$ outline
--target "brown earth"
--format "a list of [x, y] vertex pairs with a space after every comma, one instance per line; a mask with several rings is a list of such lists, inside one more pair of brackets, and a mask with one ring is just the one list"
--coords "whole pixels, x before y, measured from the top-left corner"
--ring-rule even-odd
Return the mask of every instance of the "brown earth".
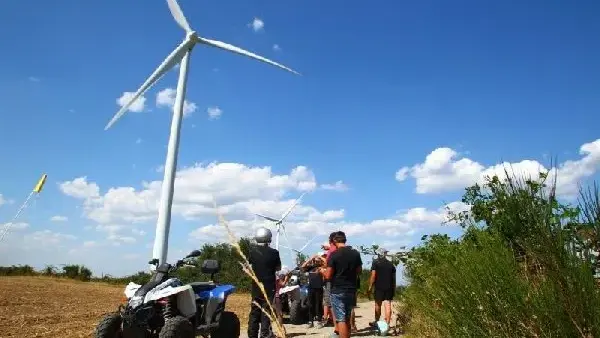
[[[122, 299], [124, 287], [92, 282], [82, 282], [64, 279], [41, 277], [0, 277], [0, 338], [15, 337], [54, 337], [59, 338], [92, 337], [94, 329], [99, 319], [106, 313], [116, 310]], [[227, 300], [227, 310], [235, 312], [239, 317], [243, 327], [247, 322], [250, 300], [249, 296], [245, 294], [234, 294]]]
[[[43, 277], [0, 277], [0, 338], [27, 337], [69, 338], [84, 337], [92, 337], [95, 327], [99, 320], [105, 313], [114, 311], [122, 301], [124, 286], [119, 286], [93, 282], [82, 282], [66, 279]], [[226, 310], [235, 312], [240, 319], [242, 327], [242, 337], [245, 337], [250, 303], [250, 297], [246, 294], [232, 294], [227, 301]], [[367, 324], [372, 317], [373, 302], [359, 303], [357, 310], [357, 325], [360, 331], [358, 336], [367, 337], [375, 337]], [[286, 324], [286, 330], [291, 337], [328, 337], [334, 329], [330, 327], [319, 329], [308, 329], [303, 325], [292, 325]]]

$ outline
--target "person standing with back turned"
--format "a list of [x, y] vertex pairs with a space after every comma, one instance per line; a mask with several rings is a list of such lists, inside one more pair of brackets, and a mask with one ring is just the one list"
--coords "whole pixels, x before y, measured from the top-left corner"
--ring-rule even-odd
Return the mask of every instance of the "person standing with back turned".
[[333, 237], [333, 243], [337, 249], [329, 256], [325, 273], [325, 278], [331, 280], [330, 300], [334, 318], [336, 323], [337, 334], [341, 338], [346, 338], [350, 337], [350, 327], [351, 315], [356, 299], [356, 295], [357, 279], [362, 269], [362, 261], [359, 252], [346, 246], [346, 236], [344, 232], [338, 230]]
[[381, 247], [378, 251], [378, 258], [373, 261], [371, 269], [371, 274], [369, 284], [368, 293], [371, 294], [374, 286], [375, 290], [374, 296], [375, 302], [375, 321], [369, 324], [374, 327], [379, 320], [381, 315], [381, 307], [383, 303], [385, 310], [384, 316], [386, 324], [390, 325], [391, 317], [391, 303], [395, 295], [396, 283], [396, 269], [393, 263], [386, 258], [387, 251]]
[[[269, 312], [269, 306], [267, 302], [272, 302], [274, 298], [276, 286], [276, 272], [281, 270], [281, 262], [279, 252], [269, 246], [272, 236], [271, 231], [266, 228], [262, 227], [256, 230], [255, 239], [257, 245], [251, 246], [249, 257], [249, 262], [258, 279], [263, 285], [266, 292], [267, 300], [257, 284], [253, 282], [251, 291], [252, 301], [249, 317], [248, 328], [248, 338], [259, 338], [259, 326], [260, 328], [260, 338], [272, 337], [271, 324], [268, 316], [263, 313], [261, 307]], [[259, 306], [255, 305], [255, 301]]]

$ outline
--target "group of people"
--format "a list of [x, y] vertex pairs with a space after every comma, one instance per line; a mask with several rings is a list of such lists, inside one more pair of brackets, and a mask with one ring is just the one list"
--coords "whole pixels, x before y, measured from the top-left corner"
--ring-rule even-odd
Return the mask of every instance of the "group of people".
[[[301, 269], [308, 273], [309, 328], [315, 325], [320, 328], [332, 323], [334, 327], [334, 337], [345, 338], [358, 331], [356, 325], [354, 316], [363, 264], [360, 253], [347, 244], [347, 238], [343, 231], [331, 232], [328, 241], [321, 246], [324, 251], [311, 257], [301, 265]], [[248, 330], [248, 338], [260, 338], [273, 337], [270, 319], [260, 308], [268, 310], [270, 301], [277, 313], [277, 319], [282, 323], [281, 302], [278, 291], [288, 283], [289, 274], [279, 273], [282, 267], [279, 252], [270, 246], [272, 235], [269, 229], [259, 228], [255, 236], [256, 245], [250, 250], [249, 261], [258, 279], [262, 284], [267, 297], [265, 298], [259, 284], [253, 283], [252, 290], [252, 303], [249, 317]], [[386, 251], [381, 249], [372, 264], [368, 287], [368, 295], [373, 294], [375, 302], [374, 321], [368, 324], [375, 327], [380, 320], [382, 305], [385, 311], [383, 323], [391, 324], [391, 304], [396, 290], [396, 269], [393, 263], [386, 259]]]

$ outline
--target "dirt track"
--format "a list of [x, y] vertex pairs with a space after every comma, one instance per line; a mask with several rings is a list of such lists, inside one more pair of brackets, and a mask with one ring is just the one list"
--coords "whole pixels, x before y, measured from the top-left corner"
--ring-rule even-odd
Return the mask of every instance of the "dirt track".
[[[94, 329], [99, 319], [104, 314], [115, 310], [122, 300], [123, 294], [123, 287], [91, 282], [87, 283], [69, 280], [43, 277], [0, 277], [0, 338], [17, 337], [29, 338], [36, 337], [59, 338], [92, 337]], [[250, 301], [249, 295], [243, 294], [234, 294], [227, 300], [227, 310], [235, 312], [240, 319], [242, 326], [242, 337], [246, 337], [246, 330]], [[333, 330], [330, 326], [322, 329], [307, 329], [303, 326], [286, 325], [287, 330], [290, 337], [328, 337]], [[374, 337], [364, 330], [372, 316], [372, 303], [360, 303], [357, 312], [357, 321], [358, 327], [362, 332], [355, 336]]]

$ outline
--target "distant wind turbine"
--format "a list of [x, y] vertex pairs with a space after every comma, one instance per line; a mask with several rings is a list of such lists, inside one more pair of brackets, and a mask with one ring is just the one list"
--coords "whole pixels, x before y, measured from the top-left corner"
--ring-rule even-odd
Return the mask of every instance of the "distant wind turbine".
[[280, 232], [284, 231], [283, 232], [287, 243], [290, 244], [287, 234], [283, 225], [283, 222], [296, 206], [301, 200], [306, 193], [303, 193], [299, 198], [295, 200], [293, 204], [289, 207], [287, 211], [282, 214], [281, 218], [277, 219], [267, 216], [261, 214], [255, 213], [255, 215], [267, 220], [275, 223], [276, 229], [276, 237], [275, 248], [279, 251], [279, 240]]
[[192, 30], [176, 0], [167, 0], [168, 6], [173, 17], [178, 24], [186, 33], [184, 40], [173, 50], [130, 99], [114, 116], [104, 129], [107, 130], [123, 115], [134, 102], [150, 88], [175, 65], [180, 64], [179, 75], [170, 134], [165, 165], [160, 204], [158, 214], [156, 233], [153, 251], [153, 258], [158, 258], [160, 263], [166, 262], [168, 247], [168, 242], [177, 160], [180, 136], [180, 131], [184, 105], [190, 54], [195, 44], [202, 44], [218, 48], [255, 59], [275, 66], [298, 75], [300, 74], [285, 66], [253, 53], [227, 43], [202, 37]]

